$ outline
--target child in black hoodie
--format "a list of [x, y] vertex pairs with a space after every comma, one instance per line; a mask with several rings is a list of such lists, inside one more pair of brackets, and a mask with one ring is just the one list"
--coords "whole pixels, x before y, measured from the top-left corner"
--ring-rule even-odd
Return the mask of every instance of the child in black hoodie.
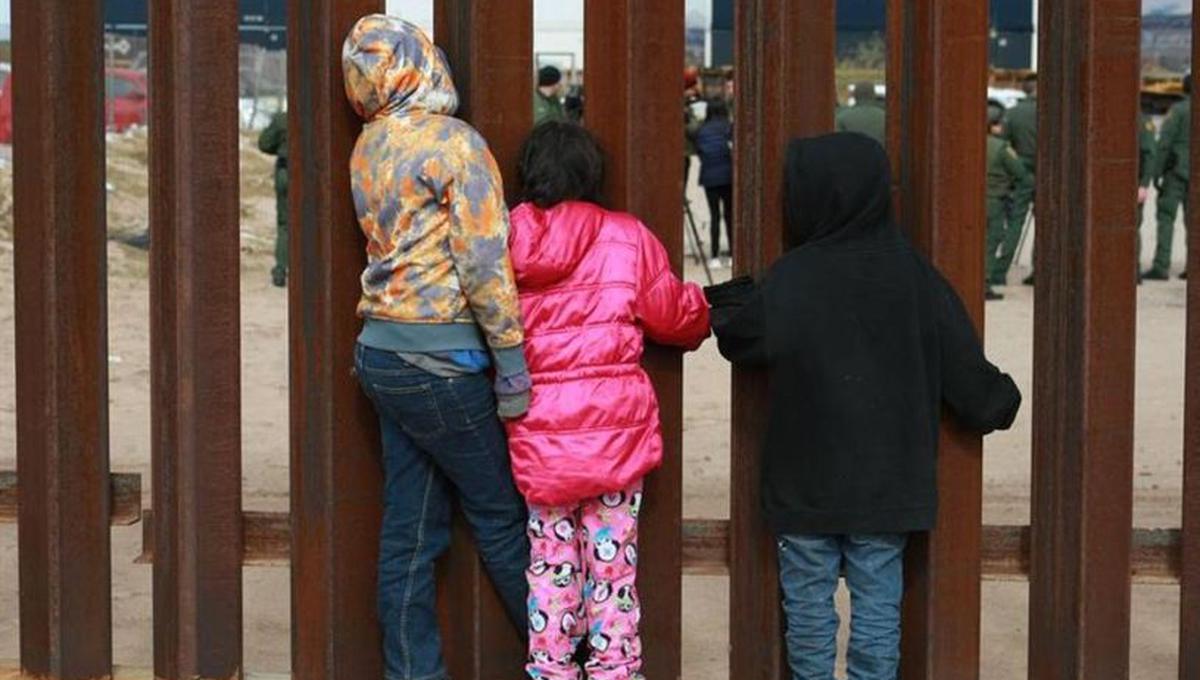
[[1022, 398], [1012, 379], [988, 362], [961, 300], [936, 270], [917, 254], [891, 219], [890, 176], [886, 153], [876, 142], [858, 134], [838, 134], [793, 141], [787, 155], [785, 196], [788, 250], [757, 286], [743, 279], [708, 290], [720, 352], [738, 366], [766, 368], [770, 391], [768, 424], [763, 449], [763, 503], [768, 523], [777, 535], [790, 664], [795, 680], [828, 679], [833, 673], [838, 622], [833, 598], [843, 564], [853, 599], [849, 661], [850, 678], [894, 680], [898, 670], [903, 551], [908, 533], [934, 529], [937, 510], [936, 459], [942, 405], [961, 423], [983, 434], [1011, 426]]

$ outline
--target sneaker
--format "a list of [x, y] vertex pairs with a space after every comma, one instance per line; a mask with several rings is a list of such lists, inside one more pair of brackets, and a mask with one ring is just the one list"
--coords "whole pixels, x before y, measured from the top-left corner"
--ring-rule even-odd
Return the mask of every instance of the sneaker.
[[1156, 269], [1150, 269], [1142, 273], [1142, 279], [1152, 281], [1165, 281], [1169, 280], [1169, 274], [1164, 271]]
[[723, 263], [722, 259], [718, 257], [719, 258], [713, 258], [709, 261], [708, 265], [710, 270], [715, 270], [723, 268]]
[[1034, 273], [1030, 273], [1024, 280], [1023, 278], [1022, 284], [1026, 286], [1034, 286]]
[[275, 287], [281, 288], [285, 288], [287, 284], [287, 277], [286, 273], [280, 272], [272, 272], [272, 282]]
[[132, 236], [126, 237], [120, 241], [127, 245], [139, 249], [148, 251], [150, 247], [151, 237], [148, 228], [146, 231]]
[[1187, 280], [1188, 276], [1186, 269], [1185, 271], [1184, 271], [1180, 274], [1178, 278], [1181, 280]]
[[989, 286], [985, 291], [985, 301], [999, 301], [1005, 299], [1005, 296], [1002, 294], [997, 292]]

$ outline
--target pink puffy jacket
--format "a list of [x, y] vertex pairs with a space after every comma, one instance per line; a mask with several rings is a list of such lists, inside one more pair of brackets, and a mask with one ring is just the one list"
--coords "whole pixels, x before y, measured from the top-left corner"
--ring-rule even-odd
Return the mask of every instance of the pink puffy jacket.
[[661, 464], [662, 442], [657, 398], [649, 378], [640, 365], [646, 335], [658, 343], [696, 349], [709, 334], [709, 310], [700, 287], [682, 282], [672, 273], [665, 248], [647, 228], [631, 215], [608, 211], [589, 203], [567, 202], [545, 211], [526, 202], [512, 212], [509, 242], [526, 333], [525, 354], [534, 385], [528, 415], [507, 423], [513, 469], [517, 486], [531, 504], [560, 507], [627, 487]]

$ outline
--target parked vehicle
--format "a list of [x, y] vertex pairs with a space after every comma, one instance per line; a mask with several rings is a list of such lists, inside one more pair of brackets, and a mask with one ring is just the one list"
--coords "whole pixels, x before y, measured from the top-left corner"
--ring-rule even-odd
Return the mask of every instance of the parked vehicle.
[[[145, 71], [128, 69], [110, 68], [105, 73], [106, 104], [105, 111], [106, 129], [110, 131], [123, 131], [133, 126], [145, 124], [148, 116], [148, 81]], [[13, 103], [11, 81], [11, 71], [0, 69], [0, 78], [3, 82], [0, 86], [0, 143], [11, 144], [13, 135]]]

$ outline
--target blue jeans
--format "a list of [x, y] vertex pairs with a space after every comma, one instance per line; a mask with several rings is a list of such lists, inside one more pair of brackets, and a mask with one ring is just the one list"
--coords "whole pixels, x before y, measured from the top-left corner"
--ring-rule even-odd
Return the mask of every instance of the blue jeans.
[[388, 680], [442, 680], [446, 677], [436, 610], [434, 562], [450, 545], [452, 498], [456, 496], [475, 538], [479, 552], [511, 620], [525, 632], [529, 545], [526, 532], [527, 509], [513, 482], [505, 432], [497, 416], [492, 384], [484, 374], [444, 379], [409, 365], [393, 353], [360, 346], [356, 350], [356, 368], [362, 386], [375, 405], [381, 428], [385, 485], [378, 574], [378, 614], [383, 632], [385, 675]]
[[903, 556], [907, 534], [884, 534], [879, 535], [783, 535], [778, 541], [780, 577], [787, 628], [786, 639], [793, 680], [829, 680], [833, 679], [837, 651], [836, 638], [839, 622], [834, 600], [842, 565], [851, 595], [851, 632], [848, 655], [848, 680], [895, 680], [898, 674], [900, 634], [900, 610], [903, 592]]

